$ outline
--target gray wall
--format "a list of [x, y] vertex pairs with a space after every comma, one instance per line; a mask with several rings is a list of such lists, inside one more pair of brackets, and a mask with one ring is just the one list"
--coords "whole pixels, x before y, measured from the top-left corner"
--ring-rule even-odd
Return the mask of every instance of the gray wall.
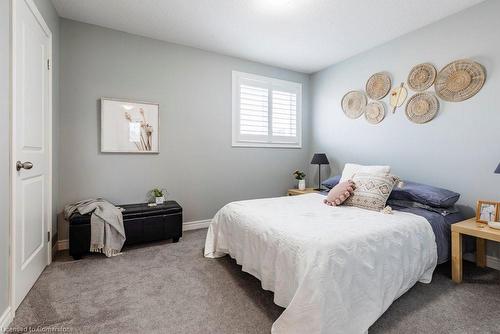
[[[311, 79], [312, 121], [312, 150], [325, 151], [334, 162], [332, 174], [341, 171], [345, 162], [356, 162], [364, 164], [390, 164], [395, 174], [407, 179], [443, 187], [460, 192], [462, 196], [459, 203], [473, 208], [477, 199], [500, 200], [500, 175], [492, 174], [500, 159], [500, 114], [497, 100], [500, 90], [500, 47], [498, 43], [500, 1], [488, 1], [479, 5], [328, 68], [313, 75]], [[385, 70], [391, 73], [395, 84], [405, 81], [412, 66], [422, 62], [431, 62], [439, 69], [451, 61], [462, 58], [471, 58], [486, 66], [487, 80], [482, 90], [470, 100], [458, 103], [440, 101], [441, 109], [437, 117], [428, 124], [420, 125], [409, 122], [402, 107], [395, 114], [389, 113], [380, 125], [370, 125], [364, 119], [352, 120], [344, 116], [340, 104], [341, 98], [346, 92], [356, 89], [364, 90], [365, 82], [372, 73]], [[388, 104], [388, 96], [383, 100]]]
[[[184, 221], [210, 219], [220, 207], [231, 201], [251, 198], [284, 195], [287, 188], [294, 184], [291, 173], [294, 169], [305, 168], [308, 159], [309, 117], [308, 99], [309, 93], [308, 76], [290, 71], [168, 43], [68, 20], [61, 19], [61, 80], [60, 157], [60, 205], [91, 197], [101, 196], [117, 203], [144, 202], [148, 191], [156, 186], [166, 187], [170, 198], [176, 200], [184, 207]], [[244, 71], [303, 83], [304, 149], [231, 148], [231, 70]], [[160, 102], [160, 155], [101, 154], [99, 149], [100, 125], [99, 100], [101, 96]]]
[[52, 124], [53, 130], [52, 134], [53, 146], [53, 153], [52, 165], [53, 171], [53, 187], [52, 191], [53, 209], [53, 218], [52, 225], [53, 234], [55, 234], [57, 230], [56, 212], [61, 208], [58, 207], [59, 191], [59, 170], [58, 166], [59, 158], [59, 130], [60, 126], [59, 121], [60, 116], [59, 109], [59, 54], [59, 17], [51, 1], [49, 0], [33, 0], [50, 29], [52, 33], [52, 45], [53, 49], [52, 60], [52, 67], [53, 71], [52, 76], [52, 88], [53, 120]]
[[10, 184], [9, 177], [9, 156], [10, 138], [9, 140], [10, 124], [9, 110], [10, 108], [10, 38], [10, 0], [0, 0], [0, 316], [2, 316], [9, 303], [8, 291], [9, 263], [9, 245], [10, 241], [9, 234], [9, 223], [10, 199], [9, 190]]

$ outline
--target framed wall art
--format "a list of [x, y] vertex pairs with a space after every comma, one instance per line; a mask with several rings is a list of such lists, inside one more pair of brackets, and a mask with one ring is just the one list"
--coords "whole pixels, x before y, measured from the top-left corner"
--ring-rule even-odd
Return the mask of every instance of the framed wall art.
[[101, 152], [108, 153], [159, 153], [159, 104], [155, 103], [133, 101], [124, 99], [105, 98], [101, 98]]

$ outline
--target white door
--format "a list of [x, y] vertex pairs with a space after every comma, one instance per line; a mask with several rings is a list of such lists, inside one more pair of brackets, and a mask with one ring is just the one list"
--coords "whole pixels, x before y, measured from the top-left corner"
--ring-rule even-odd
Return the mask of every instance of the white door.
[[32, 1], [28, 0], [12, 1], [13, 9], [13, 109], [12, 139], [13, 179], [12, 185], [13, 219], [13, 300], [15, 310], [17, 308], [49, 262], [49, 224], [51, 224], [51, 107], [51, 76], [48, 61], [51, 55], [51, 33]]

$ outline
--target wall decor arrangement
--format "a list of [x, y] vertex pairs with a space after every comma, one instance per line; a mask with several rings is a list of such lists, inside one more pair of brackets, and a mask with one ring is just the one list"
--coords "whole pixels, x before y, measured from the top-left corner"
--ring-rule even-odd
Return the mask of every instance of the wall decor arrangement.
[[439, 102], [435, 95], [426, 92], [422, 92], [414, 95], [409, 99], [406, 108], [406, 114], [409, 120], [415, 123], [421, 124], [426, 123], [430, 121], [435, 117], [438, 112], [439, 108]]
[[389, 92], [391, 88], [391, 81], [390, 77], [387, 73], [383, 72], [379, 72], [372, 75], [368, 80], [366, 84], [366, 92], [369, 97], [374, 100], [379, 100], [385, 97]]
[[[407, 78], [407, 86], [417, 93], [407, 100], [405, 111], [408, 119], [415, 123], [421, 124], [426, 123], [434, 119], [440, 109], [439, 101], [436, 95], [444, 101], [453, 102], [458, 102], [466, 100], [478, 93], [485, 83], [486, 77], [485, 69], [481, 64], [469, 59], [462, 59], [451, 62], [438, 72], [432, 63], [422, 63], [412, 67]], [[391, 90], [391, 78], [387, 72], [379, 72], [372, 75], [366, 83], [366, 94], [361, 91], [349, 91], [342, 99], [342, 108], [346, 116], [352, 119], [358, 119], [364, 112], [366, 121], [372, 124], [379, 124], [385, 117], [385, 105], [378, 102], [390, 93], [389, 102], [393, 113], [403, 105], [408, 96], [408, 92], [403, 83]], [[435, 94], [425, 91], [434, 85]], [[374, 101], [368, 103], [366, 95], [370, 98]]]
[[418, 92], [426, 90], [434, 84], [436, 78], [437, 72], [435, 68], [432, 64], [428, 63], [423, 63], [415, 66], [411, 69], [407, 79], [407, 83], [409, 87], [413, 90]]
[[351, 91], [346, 93], [342, 99], [341, 105], [344, 112], [346, 116], [352, 119], [356, 119], [360, 117], [364, 113], [367, 103], [367, 99], [365, 94], [361, 91]]
[[451, 102], [458, 102], [466, 100], [477, 94], [484, 84], [486, 76], [483, 66], [478, 63], [468, 59], [464, 59], [460, 60], [457, 60], [447, 65], [438, 73], [435, 85], [436, 94], [443, 100]]
[[101, 152], [118, 153], [159, 153], [159, 104], [144, 102], [137, 102], [121, 99], [101, 98]]
[[393, 115], [398, 107], [401, 107], [404, 103], [407, 97], [408, 93], [407, 89], [404, 87], [404, 83], [402, 82], [399, 87], [394, 88], [391, 92], [390, 97], [390, 105], [393, 109], [392, 110]]
[[368, 103], [366, 107], [365, 108], [365, 117], [368, 122], [372, 124], [377, 124], [381, 122], [385, 117], [385, 107], [383, 103], [378, 101], [373, 101], [369, 103]]

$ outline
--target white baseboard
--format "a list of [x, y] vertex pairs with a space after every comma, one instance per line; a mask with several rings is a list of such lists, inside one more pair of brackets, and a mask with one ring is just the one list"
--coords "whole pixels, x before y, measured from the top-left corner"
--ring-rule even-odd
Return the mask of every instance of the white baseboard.
[[[206, 219], [208, 220], [201, 220], [197, 221], [185, 222], [183, 224], [183, 231], [195, 230], [200, 229], [208, 228], [209, 225], [211, 221], [211, 219]], [[56, 248], [58, 252], [59, 251], [65, 250], [69, 249], [69, 240], [65, 239], [66, 240], [58, 240], [54, 248]], [[55, 254], [55, 252], [52, 253]]]
[[[500, 258], [495, 257], [486, 255], [486, 266], [493, 269], [500, 270]], [[463, 255], [463, 259], [467, 260], [468, 261], [475, 262], [475, 254], [471, 253], [467, 253]]]
[[11, 310], [10, 306], [9, 306], [0, 317], [0, 333], [3, 334], [5, 334], [4, 333], [12, 321], [14, 317], [14, 315], [12, 311]]
[[208, 220], [201, 220], [197, 221], [185, 222], [183, 224], [183, 231], [195, 230], [200, 229], [208, 228], [211, 222], [211, 219], [206, 219]]

